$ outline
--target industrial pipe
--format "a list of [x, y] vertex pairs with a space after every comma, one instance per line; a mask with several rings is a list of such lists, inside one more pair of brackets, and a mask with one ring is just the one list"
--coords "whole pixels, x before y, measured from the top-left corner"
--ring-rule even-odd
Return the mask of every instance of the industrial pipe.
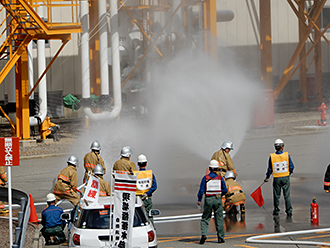
[[[235, 15], [234, 16], [234, 12], [231, 10], [217, 10], [216, 13], [216, 18], [217, 22], [229, 22], [233, 20]], [[200, 13], [199, 11], [193, 11], [193, 12], [192, 16], [194, 20]], [[200, 8], [202, 8], [201, 6]]]
[[110, 0], [110, 10], [111, 18], [110, 22], [111, 26], [111, 47], [112, 57], [111, 55], [112, 63], [112, 77], [114, 100], [114, 107], [111, 112], [107, 111], [100, 113], [93, 113], [90, 108], [86, 107], [84, 110], [85, 113], [91, 120], [98, 121], [106, 119], [112, 119], [116, 118], [119, 114], [121, 110], [122, 105], [121, 94], [121, 85], [120, 62], [119, 40], [118, 23], [118, 19], [117, 0]]
[[[40, 122], [39, 123], [37, 118], [34, 118], [35, 122], [36, 121], [35, 125], [37, 125], [44, 122], [45, 119], [47, 114], [47, 86], [46, 77], [43, 77], [39, 84], [39, 113], [38, 117]], [[38, 71], [38, 77], [40, 77], [43, 73], [46, 68], [45, 46], [45, 40], [42, 40], [38, 39], [37, 42], [37, 51]], [[42, 18], [44, 17], [43, 7], [39, 7], [37, 10], [38, 15]], [[30, 120], [30, 125], [32, 125], [31, 121], [31, 117]]]
[[88, 1], [81, 1], [80, 6], [80, 20], [82, 25], [81, 46], [81, 57], [82, 79], [82, 98], [85, 99], [89, 99], [90, 97], [90, 71], [89, 60], [90, 62], [89, 53], [89, 44], [88, 23]]
[[[30, 41], [30, 42], [27, 47], [28, 59], [28, 73], [29, 87], [29, 91], [33, 88], [34, 80], [33, 60], [33, 41]], [[34, 99], [34, 91], [29, 98], [30, 99]]]
[[100, 24], [99, 22], [100, 31], [99, 29], [100, 49], [100, 69], [101, 89], [101, 95], [105, 95], [108, 96], [109, 94], [109, 80], [108, 59], [108, 36], [107, 27], [106, 0], [98, 0], [99, 14], [99, 18]]
[[234, 12], [230, 10], [217, 10], [216, 12], [217, 22], [228, 22], [232, 20], [233, 20], [234, 16]]

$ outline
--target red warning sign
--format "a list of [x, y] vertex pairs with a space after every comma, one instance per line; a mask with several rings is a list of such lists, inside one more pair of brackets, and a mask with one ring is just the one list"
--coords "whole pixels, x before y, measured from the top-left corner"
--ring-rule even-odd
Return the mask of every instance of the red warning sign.
[[4, 137], [0, 138], [0, 166], [17, 166], [20, 164], [19, 155], [19, 138], [17, 137]]

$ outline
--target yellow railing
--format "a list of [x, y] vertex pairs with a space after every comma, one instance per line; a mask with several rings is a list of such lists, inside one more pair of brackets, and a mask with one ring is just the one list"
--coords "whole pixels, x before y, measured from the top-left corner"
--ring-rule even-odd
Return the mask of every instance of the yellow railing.
[[[29, 4], [34, 10], [36, 13], [38, 7], [43, 7], [47, 10], [45, 11], [44, 12], [44, 20], [47, 20], [47, 24], [49, 28], [57, 27], [59, 26], [61, 27], [70, 25], [74, 26], [78, 26], [80, 25], [79, 20], [79, 1], [77, 0], [73, 1], [73, 0], [69, 1], [51, 0], [53, 1], [46, 0], [48, 1], [42, 1], [30, 0], [26, 2], [30, 3]], [[57, 13], [63, 12], [64, 9], [65, 11], [65, 16], [70, 17], [66, 19], [72, 19], [69, 21], [63, 22], [63, 20], [58, 20], [53, 17], [56, 16], [60, 16], [55, 14]], [[61, 18], [65, 17], [64, 16], [63, 13], [62, 13]]]

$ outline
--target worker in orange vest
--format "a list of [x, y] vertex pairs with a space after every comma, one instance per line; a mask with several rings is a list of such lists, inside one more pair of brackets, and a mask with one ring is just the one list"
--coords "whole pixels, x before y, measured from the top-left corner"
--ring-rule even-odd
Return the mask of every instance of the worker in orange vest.
[[[135, 171], [134, 174], [137, 174], [137, 188], [136, 195], [140, 197], [145, 207], [146, 211], [149, 215], [149, 212], [153, 207], [152, 198], [153, 193], [156, 191], [157, 187], [157, 183], [156, 178], [152, 170], [148, 170], [146, 169], [147, 165], [147, 158], [144, 154], [140, 154], [137, 161], [139, 167], [139, 171]], [[153, 223], [153, 217], [149, 216], [149, 220]]]
[[274, 206], [273, 212], [273, 216], [278, 216], [280, 211], [279, 205], [280, 201], [281, 192], [283, 189], [283, 192], [285, 203], [287, 218], [292, 218], [292, 213], [293, 209], [291, 204], [290, 189], [290, 176], [293, 172], [294, 168], [294, 165], [288, 152], [284, 152], [284, 142], [280, 139], [275, 139], [274, 146], [276, 151], [275, 153], [271, 153], [268, 162], [268, 166], [264, 182], [268, 182], [271, 175], [273, 174], [273, 208]]

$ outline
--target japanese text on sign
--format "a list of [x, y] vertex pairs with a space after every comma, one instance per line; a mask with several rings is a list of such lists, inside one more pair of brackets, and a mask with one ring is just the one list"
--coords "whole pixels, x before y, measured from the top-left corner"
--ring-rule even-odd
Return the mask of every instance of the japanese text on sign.
[[115, 189], [114, 194], [115, 198], [114, 211], [114, 220], [115, 220], [113, 233], [114, 247], [123, 248], [127, 248], [131, 247], [131, 242], [133, 222], [134, 218], [136, 191], [136, 175], [115, 174]]
[[99, 197], [99, 179], [93, 176], [90, 176], [88, 181], [84, 196], [83, 197], [86, 201], [93, 202], [97, 202]]
[[[0, 166], [15, 166], [19, 165], [19, 138], [16, 137], [12, 138], [6, 137], [4, 138], [0, 138], [0, 157], [1, 163], [0, 161]], [[2, 150], [1, 148], [2, 146]]]

